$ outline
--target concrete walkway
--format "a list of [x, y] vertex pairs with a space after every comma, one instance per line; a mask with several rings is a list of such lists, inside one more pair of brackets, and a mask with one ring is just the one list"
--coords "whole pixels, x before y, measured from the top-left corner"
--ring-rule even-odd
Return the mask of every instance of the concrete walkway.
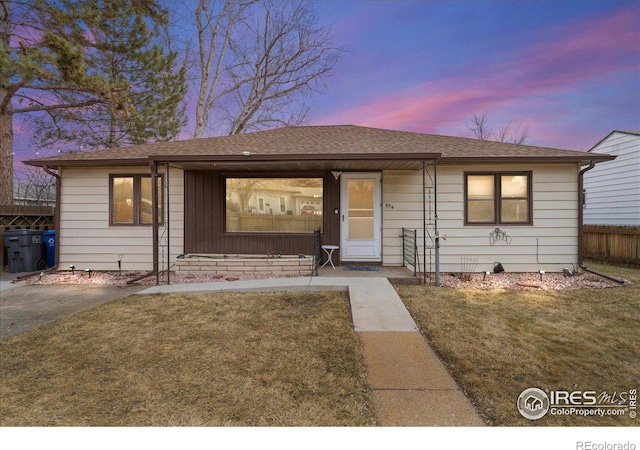
[[125, 287], [111, 286], [73, 285], [26, 285], [18, 283], [13, 284], [5, 280], [0, 280], [0, 338], [13, 336], [46, 323], [52, 322], [75, 313], [133, 294], [140, 290], [139, 286]]
[[300, 277], [301, 278], [253, 280], [157, 286], [142, 290], [139, 294], [194, 292], [262, 292], [348, 290], [350, 298], [354, 328], [360, 339], [364, 359], [368, 372], [367, 377], [378, 422], [380, 426], [482, 426], [484, 423], [423, 337], [394, 289], [386, 278]]

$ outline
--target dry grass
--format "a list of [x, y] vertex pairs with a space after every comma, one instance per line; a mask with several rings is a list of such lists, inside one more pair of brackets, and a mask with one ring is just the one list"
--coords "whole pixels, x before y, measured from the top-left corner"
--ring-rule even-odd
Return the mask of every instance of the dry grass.
[[640, 271], [609, 266], [593, 265], [593, 269], [622, 277], [634, 283], [628, 286], [608, 289], [583, 289], [570, 291], [506, 290], [481, 291], [415, 286], [398, 288], [400, 295], [424, 334], [446, 365], [453, 376], [488, 422], [495, 425], [568, 425], [593, 426], [640, 425], [640, 419], [631, 419], [628, 414], [623, 417], [546, 416], [533, 422], [521, 417], [516, 408], [516, 400], [523, 390], [530, 387], [552, 390], [626, 391], [640, 388]]
[[7, 426], [357, 426], [374, 424], [364, 380], [364, 370], [345, 293], [230, 294], [217, 294], [134, 296], [87, 311], [0, 342], [1, 424]]

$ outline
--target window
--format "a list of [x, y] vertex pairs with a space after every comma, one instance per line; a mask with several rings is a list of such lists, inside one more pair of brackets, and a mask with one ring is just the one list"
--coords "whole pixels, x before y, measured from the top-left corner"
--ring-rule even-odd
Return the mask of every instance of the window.
[[322, 226], [323, 216], [323, 178], [225, 178], [225, 193], [226, 213], [225, 222], [226, 232], [251, 233], [311, 233], [316, 229]]
[[284, 197], [280, 197], [280, 213], [285, 213], [286, 211], [286, 198]]
[[[135, 226], [152, 224], [152, 193], [151, 176], [145, 175], [110, 175], [110, 225], [131, 225]], [[158, 193], [159, 197], [158, 206], [158, 223], [162, 223], [163, 219], [162, 206], [163, 202], [162, 195], [162, 176], [158, 176], [157, 180], [158, 184]]]
[[506, 172], [502, 173], [465, 173], [465, 225], [493, 225], [500, 224], [523, 225], [532, 225], [532, 217], [531, 172]]

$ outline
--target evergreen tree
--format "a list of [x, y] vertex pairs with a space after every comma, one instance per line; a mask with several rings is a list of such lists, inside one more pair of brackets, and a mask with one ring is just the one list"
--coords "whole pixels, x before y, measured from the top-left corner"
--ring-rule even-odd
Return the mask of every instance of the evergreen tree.
[[89, 147], [101, 147], [174, 138], [184, 120], [180, 103], [185, 91], [185, 68], [178, 65], [175, 53], [162, 51], [156, 41], [160, 37], [159, 26], [166, 23], [166, 14], [155, 0], [36, 0], [12, 1], [0, 0], [0, 204], [11, 204], [13, 177], [13, 115], [20, 113], [41, 113], [35, 120], [41, 145], [51, 144], [54, 140], [73, 141]]
[[[143, 15], [135, 13], [136, 2], [131, 0], [112, 0], [106, 1], [81, 2], [79, 12], [86, 26], [87, 43], [86, 52], [87, 63], [93, 75], [100, 75], [112, 88], [101, 103], [79, 110], [60, 110], [35, 118], [35, 136], [40, 144], [51, 145], [60, 141], [73, 143], [84, 148], [107, 148], [153, 141], [164, 141], [176, 138], [184, 122], [184, 109], [181, 103], [186, 90], [185, 79], [187, 66], [178, 64], [177, 54], [171, 50], [165, 51], [159, 46], [159, 29], [149, 27]], [[61, 91], [60, 95], [63, 99], [67, 94]]]

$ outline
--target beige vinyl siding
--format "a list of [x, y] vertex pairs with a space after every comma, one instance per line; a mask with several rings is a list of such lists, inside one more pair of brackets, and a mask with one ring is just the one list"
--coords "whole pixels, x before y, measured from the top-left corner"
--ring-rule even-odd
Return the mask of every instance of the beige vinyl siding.
[[[537, 165], [439, 165], [437, 169], [437, 192], [438, 226], [441, 236], [446, 236], [446, 240], [441, 240], [441, 272], [461, 272], [461, 257], [477, 258], [476, 271], [492, 270], [495, 262], [501, 262], [507, 271], [524, 272], [543, 270], [558, 271], [577, 263], [577, 216], [577, 184], [579, 168], [577, 164], [541, 164]], [[464, 226], [464, 172], [519, 171], [532, 171], [533, 193], [533, 226], [497, 225], [512, 238], [510, 246], [502, 240], [490, 246], [489, 235], [497, 226]], [[419, 252], [422, 253], [422, 172], [418, 171], [384, 171], [383, 176], [383, 261], [385, 265], [402, 265], [402, 242], [400, 236], [402, 227], [417, 229], [419, 238]]]
[[[109, 174], [150, 174], [149, 167], [110, 167], [108, 168], [62, 168], [62, 175], [59, 243], [60, 247], [60, 269], [67, 269], [70, 263], [80, 269], [105, 270], [113, 271], [117, 270], [118, 255], [122, 254], [122, 269], [126, 271], [131, 270], [152, 270], [152, 226], [109, 226]], [[169, 200], [170, 210], [170, 223], [171, 261], [184, 251], [184, 189], [183, 170], [172, 168], [169, 174], [170, 192]], [[165, 227], [160, 226], [160, 237], [166, 236]], [[167, 210], [165, 200], [165, 215]]]
[[586, 202], [584, 210], [584, 223], [598, 225], [640, 225], [640, 136], [625, 133], [615, 132], [591, 150], [596, 153], [605, 153], [617, 156], [615, 160], [597, 164], [594, 168], [584, 174], [584, 186], [586, 193]]

